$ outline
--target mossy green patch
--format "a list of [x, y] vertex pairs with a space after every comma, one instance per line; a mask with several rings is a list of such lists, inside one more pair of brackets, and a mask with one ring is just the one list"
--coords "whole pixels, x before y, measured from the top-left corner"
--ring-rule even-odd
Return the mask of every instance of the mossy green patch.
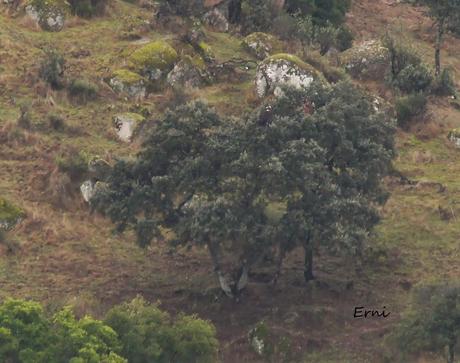
[[301, 69], [305, 71], [316, 73], [317, 72], [315, 68], [309, 64], [303, 61], [297, 56], [292, 54], [284, 53], [279, 53], [269, 57], [264, 60], [264, 63], [268, 63], [272, 61], [280, 60], [284, 60], [294, 64], [300, 68]]
[[143, 80], [143, 77], [136, 73], [128, 70], [122, 69], [118, 70], [116, 70], [113, 74], [113, 76], [122, 82], [128, 85], [138, 83]]
[[0, 197], [0, 229], [5, 229], [5, 230], [9, 229], [15, 225], [18, 221], [25, 216], [25, 213], [19, 208], [15, 206], [6, 200]]
[[132, 67], [135, 71], [144, 72], [157, 69], [163, 71], [170, 69], [178, 58], [177, 51], [164, 41], [155, 41], [137, 50], [130, 56], [129, 60]]

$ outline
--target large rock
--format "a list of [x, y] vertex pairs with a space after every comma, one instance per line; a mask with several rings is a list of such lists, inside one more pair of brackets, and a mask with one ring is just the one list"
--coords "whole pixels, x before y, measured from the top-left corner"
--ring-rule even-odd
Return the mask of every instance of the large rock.
[[448, 138], [455, 146], [460, 148], [460, 129], [454, 129], [450, 131], [448, 135]]
[[273, 50], [273, 44], [275, 40], [273, 36], [268, 34], [259, 32], [256, 32], [249, 35], [242, 41], [242, 45], [246, 50], [257, 58], [261, 60], [266, 59], [270, 55]]
[[36, 22], [43, 30], [55, 32], [62, 30], [64, 26], [65, 22], [66, 15], [69, 11], [68, 5], [66, 2], [58, 0], [35, 0], [25, 7], [26, 15], [28, 16]]
[[150, 80], [157, 80], [166, 75], [173, 67], [178, 58], [177, 51], [164, 41], [155, 41], [140, 48], [133, 52], [129, 59], [129, 63], [133, 71], [146, 76]]
[[263, 97], [272, 92], [277, 96], [282, 94], [280, 86], [291, 86], [297, 88], [307, 88], [316, 80], [323, 80], [324, 78], [319, 72], [310, 65], [304, 62], [297, 57], [289, 54], [278, 54], [268, 58], [259, 64], [257, 68], [255, 81], [257, 96]]
[[389, 51], [379, 40], [371, 40], [362, 43], [343, 52], [340, 58], [340, 63], [352, 77], [360, 79], [382, 79], [390, 64], [390, 56]]
[[133, 113], [126, 113], [115, 116], [113, 121], [119, 138], [125, 142], [131, 142], [136, 131], [136, 130], [144, 120], [144, 117], [141, 115]]
[[25, 213], [20, 209], [4, 199], [0, 198], [0, 230], [8, 230], [12, 228], [17, 224], [25, 217]]
[[229, 23], [226, 17], [218, 8], [215, 8], [205, 14], [203, 18], [206, 24], [210, 25], [212, 27], [216, 30], [222, 32], [227, 32], [229, 28]]
[[137, 100], [141, 100], [145, 98], [146, 94], [146, 86], [143, 77], [136, 73], [126, 70], [116, 70], [113, 75], [109, 82], [110, 86], [117, 92], [127, 94], [128, 96]]
[[101, 182], [99, 181], [95, 182], [91, 180], [87, 180], [81, 184], [80, 189], [83, 198], [85, 202], [90, 203], [91, 203], [92, 198], [99, 192], [106, 188], [107, 188], [107, 183]]
[[204, 70], [204, 63], [201, 58], [199, 59], [195, 59], [187, 56], [176, 64], [173, 70], [168, 74], [167, 78], [167, 82], [173, 87], [182, 86], [190, 88], [199, 87], [203, 82], [203, 78], [202, 73]]

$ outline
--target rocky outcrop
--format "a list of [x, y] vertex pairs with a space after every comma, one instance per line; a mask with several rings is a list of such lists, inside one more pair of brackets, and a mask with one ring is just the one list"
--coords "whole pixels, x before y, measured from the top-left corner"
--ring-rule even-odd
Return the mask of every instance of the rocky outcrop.
[[85, 202], [90, 203], [94, 196], [99, 192], [103, 190], [107, 187], [107, 183], [106, 183], [99, 181], [94, 182], [93, 180], [87, 180], [81, 184], [80, 189], [83, 198]]
[[19, 208], [13, 205], [13, 204], [2, 198], [0, 198], [0, 230], [9, 230], [17, 224], [25, 217], [25, 213]]
[[151, 81], [157, 80], [165, 76], [173, 67], [178, 58], [177, 51], [164, 41], [157, 41], [148, 44], [136, 50], [129, 58], [129, 63], [132, 70], [137, 73], [146, 76]]
[[191, 57], [186, 57], [176, 64], [173, 70], [168, 74], [167, 78], [167, 82], [173, 87], [181, 86], [189, 88], [199, 87], [203, 82], [203, 78], [202, 74], [204, 66], [204, 62], [200, 59], [195, 59]]
[[242, 46], [250, 53], [258, 59], [262, 60], [267, 58], [271, 54], [273, 50], [273, 44], [275, 40], [273, 36], [268, 34], [259, 32], [255, 32], [247, 36], [242, 42]]
[[448, 134], [448, 138], [455, 146], [460, 148], [460, 129], [452, 129]]
[[339, 59], [340, 63], [352, 77], [360, 79], [381, 79], [387, 70], [390, 64], [390, 56], [389, 51], [379, 40], [371, 40], [362, 43], [343, 52]]
[[136, 73], [126, 70], [119, 70], [115, 71], [112, 77], [109, 81], [109, 83], [113, 90], [121, 94], [125, 94], [132, 98], [137, 100], [141, 100], [145, 98], [146, 94], [146, 86], [143, 77]]
[[280, 86], [291, 86], [297, 88], [308, 88], [314, 80], [323, 80], [327, 83], [319, 72], [310, 65], [305, 63], [297, 57], [289, 54], [279, 54], [268, 58], [259, 64], [257, 68], [255, 82], [256, 88], [256, 92], [259, 97], [263, 97], [273, 92], [277, 96], [282, 94]]
[[115, 116], [113, 122], [115, 127], [117, 131], [117, 134], [121, 141], [126, 142], [131, 142], [135, 134], [136, 130], [144, 120], [144, 117], [141, 115], [133, 113], [126, 113]]
[[53, 1], [35, 0], [25, 7], [26, 15], [32, 19], [44, 30], [53, 32], [57, 32], [63, 29], [65, 22], [66, 15], [69, 11], [67, 3], [60, 1]]
[[206, 13], [203, 17], [204, 22], [215, 29], [216, 30], [220, 32], [227, 32], [229, 29], [229, 23], [226, 17], [218, 8], [215, 8], [210, 11]]

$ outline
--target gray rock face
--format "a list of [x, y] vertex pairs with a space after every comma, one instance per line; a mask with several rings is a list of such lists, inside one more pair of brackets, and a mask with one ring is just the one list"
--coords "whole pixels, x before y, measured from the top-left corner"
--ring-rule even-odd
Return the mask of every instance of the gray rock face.
[[128, 143], [132, 141], [133, 137], [138, 126], [144, 121], [144, 117], [138, 114], [132, 113], [126, 113], [115, 116], [113, 121], [119, 137], [121, 141]]
[[203, 16], [203, 19], [205, 22], [216, 30], [222, 32], [227, 32], [229, 28], [229, 23], [226, 17], [218, 8], [214, 8]]
[[37, 23], [43, 30], [55, 32], [61, 31], [63, 29], [65, 22], [65, 11], [57, 6], [45, 6], [40, 9], [38, 9], [32, 5], [28, 5], [25, 9], [27, 15]]
[[[146, 88], [144, 80], [139, 75], [133, 74], [137, 77], [127, 77], [124, 73], [132, 73], [128, 71], [124, 71], [123, 73], [115, 74], [113, 78], [110, 79], [109, 84], [112, 88], [112, 89], [118, 93], [123, 93], [136, 100], [143, 100], [146, 96]], [[128, 75], [131, 76], [131, 74]]]
[[274, 38], [271, 35], [259, 32], [257, 32], [249, 35], [243, 40], [242, 44], [244, 48], [258, 59], [262, 60], [268, 57], [271, 53], [273, 49], [272, 43]]
[[449, 141], [455, 146], [459, 148], [460, 148], [460, 130], [458, 129], [454, 129], [449, 132], [448, 137]]
[[312, 67], [295, 58], [291, 59], [274, 58], [270, 58], [259, 64], [257, 69], [255, 82], [257, 95], [263, 97], [272, 92], [279, 97], [282, 93], [280, 86], [286, 85], [298, 88], [308, 88], [314, 80], [320, 77], [318, 72]]
[[203, 80], [199, 70], [189, 61], [184, 59], [177, 63], [172, 71], [167, 75], [167, 81], [170, 85], [174, 87], [179, 86], [183, 86], [189, 88], [193, 88], [198, 87], [202, 84]]
[[81, 184], [80, 189], [82, 196], [85, 201], [85, 202], [89, 203], [95, 193], [95, 182], [94, 184], [91, 180], [87, 180]]

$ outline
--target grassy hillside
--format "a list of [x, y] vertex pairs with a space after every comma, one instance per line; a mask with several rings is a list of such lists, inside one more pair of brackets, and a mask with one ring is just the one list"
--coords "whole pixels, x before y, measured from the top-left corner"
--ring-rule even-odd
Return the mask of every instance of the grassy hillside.
[[[396, 168], [417, 184], [403, 185], [387, 180], [392, 196], [382, 210], [383, 219], [372, 237], [374, 250], [362, 264], [332, 257], [322, 258], [316, 266], [318, 281], [305, 286], [302, 279], [303, 253], [293, 253], [286, 263], [279, 283], [275, 288], [267, 283], [263, 268], [254, 272], [250, 286], [238, 303], [223, 297], [215, 281], [207, 252], [199, 249], [171, 251], [166, 243], [143, 250], [137, 247], [131, 234], [117, 235], [108, 220], [91, 212], [80, 196], [78, 183], [66, 183], [56, 168], [56, 157], [66, 151], [82, 150], [89, 155], [98, 155], [108, 159], [135, 154], [139, 143], [127, 144], [118, 141], [111, 121], [115, 114], [146, 109], [154, 120], [173, 99], [173, 94], [157, 92], [139, 103], [118, 97], [104, 81], [117, 69], [125, 67], [128, 57], [146, 41], [162, 39], [173, 45], [181, 55], [190, 51], [177, 33], [167, 29], [142, 31], [141, 40], [127, 40], [122, 36], [130, 19], [149, 20], [148, 11], [119, 0], [112, 3], [106, 16], [89, 20], [71, 19], [61, 32], [51, 33], [38, 30], [21, 16], [12, 17], [0, 6], [0, 196], [25, 211], [27, 217], [7, 236], [8, 242], [0, 244], [0, 298], [10, 296], [36, 299], [48, 305], [52, 310], [66, 304], [73, 304], [78, 314], [92, 313], [99, 316], [115, 304], [141, 294], [150, 301], [160, 300], [162, 308], [169, 311], [195, 313], [212, 321], [217, 327], [223, 362], [264, 362], [250, 348], [247, 337], [249, 330], [264, 320], [273, 335], [289, 337], [291, 351], [304, 362], [381, 362], [386, 353], [383, 336], [390, 331], [407, 305], [413, 285], [435, 279], [460, 278], [460, 232], [460, 151], [450, 144], [446, 136], [451, 128], [460, 127], [460, 113], [447, 98], [430, 98], [428, 117], [407, 131], [398, 131]], [[434, 37], [429, 19], [409, 5], [389, 1], [354, 0], [347, 22], [357, 36], [356, 41], [379, 38], [387, 29], [403, 34], [416, 46], [427, 62], [432, 62]], [[64, 92], [51, 90], [38, 77], [39, 60], [50, 45], [58, 49], [66, 58], [66, 73], [69, 78], [88, 79], [99, 87], [98, 97], [84, 105], [75, 104]], [[189, 97], [204, 98], [219, 111], [228, 115], [238, 115], [257, 104], [253, 91], [253, 69], [240, 76], [195, 90]], [[240, 45], [240, 36], [207, 30], [208, 43], [221, 63], [236, 56], [254, 60]], [[460, 80], [460, 40], [449, 36], [443, 50], [443, 63], [452, 67]], [[392, 316], [384, 320], [353, 320], [354, 306], [387, 307]], [[29, 104], [32, 125], [29, 130], [19, 128], [16, 124], [22, 104]], [[390, 101], [395, 97], [381, 82], [369, 82], [360, 84]], [[62, 115], [67, 127], [59, 132], [49, 127], [47, 120], [50, 113]], [[446, 221], [441, 218], [439, 206], [451, 212], [453, 217]], [[437, 362], [434, 357], [426, 356], [420, 362]]]

